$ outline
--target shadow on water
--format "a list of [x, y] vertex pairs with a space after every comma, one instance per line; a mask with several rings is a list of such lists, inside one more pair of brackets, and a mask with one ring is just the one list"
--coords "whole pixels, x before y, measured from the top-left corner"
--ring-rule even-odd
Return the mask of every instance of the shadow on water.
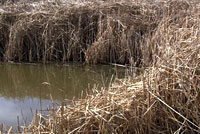
[[[7, 125], [12, 125], [16, 130], [17, 120], [17, 116], [21, 117], [20, 118], [20, 125], [23, 125], [22, 113], [29, 124], [31, 120], [35, 109], [45, 109], [52, 104], [51, 99], [58, 103], [64, 99], [71, 99], [74, 97], [79, 98], [82, 91], [85, 91], [96, 84], [100, 86], [108, 86], [112, 76], [116, 74], [116, 68], [112, 66], [104, 65], [95, 65], [91, 66], [87, 65], [75, 64], [60, 65], [50, 64], [45, 65], [37, 64], [0, 64], [0, 123], [4, 123]], [[123, 71], [126, 69], [118, 68], [117, 67], [118, 77], [124, 77], [125, 72]]]

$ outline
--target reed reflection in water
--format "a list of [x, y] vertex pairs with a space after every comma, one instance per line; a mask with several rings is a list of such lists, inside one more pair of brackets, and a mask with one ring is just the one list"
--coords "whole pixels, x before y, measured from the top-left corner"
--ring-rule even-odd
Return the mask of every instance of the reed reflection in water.
[[[58, 65], [52, 64], [43, 65], [41, 64], [0, 64], [0, 123], [4, 123], [7, 125], [13, 125], [16, 129], [17, 117], [19, 114], [20, 120], [20, 124], [23, 125], [22, 112], [27, 121], [29, 124], [33, 116], [31, 112], [32, 111], [34, 112], [35, 109], [45, 109], [52, 104], [52, 100], [58, 103], [64, 99], [72, 99], [75, 95], [76, 99], [80, 97], [82, 91], [84, 91], [95, 84], [102, 86], [107, 86], [109, 83], [111, 78], [115, 73], [117, 69], [112, 66], [100, 65], [92, 66], [88, 66], [77, 64]], [[120, 74], [120, 77], [123, 77], [124, 71], [117, 73]]]

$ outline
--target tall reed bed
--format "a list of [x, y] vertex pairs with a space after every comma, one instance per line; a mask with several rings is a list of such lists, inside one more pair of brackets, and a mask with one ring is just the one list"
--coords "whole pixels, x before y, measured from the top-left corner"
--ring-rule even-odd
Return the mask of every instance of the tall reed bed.
[[57, 3], [52, 7], [53, 3], [44, 5], [31, 6], [31, 3], [23, 4], [10, 5], [11, 8], [3, 7], [4, 11], [0, 13], [1, 19], [1, 32], [2, 40], [0, 44], [3, 49], [1, 52], [1, 59], [7, 61], [14, 61], [19, 62], [23, 61], [30, 62], [41, 62], [45, 63], [51, 61], [61, 61], [64, 63], [68, 61], [77, 61], [89, 63], [111, 63], [130, 64], [138, 66], [143, 64], [143, 51], [147, 51], [143, 48], [143, 43], [146, 38], [153, 33], [162, 17], [163, 11], [154, 4], [135, 2], [135, 1], [126, 3], [120, 2], [115, 3], [111, 2], [89, 2], [80, 4], [61, 4]]

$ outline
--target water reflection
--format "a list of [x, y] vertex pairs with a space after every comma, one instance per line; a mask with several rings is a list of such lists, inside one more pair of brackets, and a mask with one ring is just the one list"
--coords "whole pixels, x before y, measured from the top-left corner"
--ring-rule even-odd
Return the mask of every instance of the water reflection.
[[16, 131], [17, 125], [17, 116], [19, 117], [20, 125], [23, 125], [23, 127], [25, 122], [27, 126], [27, 123], [30, 123], [34, 114], [34, 112], [33, 110], [41, 108], [41, 107], [44, 108], [51, 105], [51, 102], [48, 100], [42, 100], [42, 104], [41, 101], [37, 98], [31, 98], [31, 99], [26, 97], [22, 102], [22, 100], [6, 98], [2, 97], [0, 97], [0, 107], [1, 105], [0, 112], [0, 123], [5, 123], [5, 126], [13, 126]]
[[[69, 64], [64, 66], [51, 64], [47, 65], [33, 64], [0, 64], [0, 123], [4, 122], [7, 125], [12, 125], [16, 128], [17, 119], [17, 115], [21, 116], [20, 117], [20, 124], [23, 124], [21, 113], [23, 110], [23, 116], [27, 118], [27, 124], [32, 118], [31, 108], [34, 112], [35, 109], [44, 109], [51, 104], [51, 99], [58, 102], [64, 99], [72, 99], [72, 97], [80, 97], [81, 91], [85, 91], [90, 84], [91, 88], [95, 83], [101, 86], [105, 85], [106, 87], [110, 81], [112, 75], [115, 74], [115, 68], [112, 66], [106, 66], [102, 65], [94, 66], [87, 66], [76, 64]], [[124, 73], [122, 69], [118, 69], [122, 71], [120, 77], [123, 77]]]

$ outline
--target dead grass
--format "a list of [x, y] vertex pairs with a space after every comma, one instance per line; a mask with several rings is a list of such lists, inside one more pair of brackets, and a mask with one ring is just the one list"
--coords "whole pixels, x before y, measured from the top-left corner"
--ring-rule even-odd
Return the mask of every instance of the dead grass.
[[[34, 120], [25, 131], [35, 133], [66, 133], [70, 134], [75, 133], [96, 133], [100, 134], [119, 133], [150, 133], [172, 133], [176, 134], [183, 133], [200, 133], [200, 109], [199, 105], [200, 99], [200, 72], [199, 68], [200, 58], [199, 47], [200, 39], [200, 6], [199, 1], [161, 1], [151, 4], [147, 2], [113, 3], [102, 3], [97, 6], [93, 4], [87, 4], [78, 8], [71, 7], [58, 9], [56, 13], [52, 14], [38, 13], [26, 15], [17, 23], [12, 26], [10, 37], [9, 46], [22, 49], [20, 44], [32, 44], [27, 48], [31, 47], [38, 48], [33, 44], [39, 44], [44, 47], [40, 49], [38, 59], [49, 59], [52, 55], [45, 51], [45, 47], [54, 54], [56, 51], [54, 50], [62, 39], [68, 39], [66, 55], [60, 55], [61, 59], [67, 60], [71, 58], [75, 60], [73, 54], [78, 53], [77, 60], [81, 59], [80, 49], [84, 53], [85, 61], [89, 63], [110, 62], [129, 63], [133, 65], [138, 65], [149, 66], [146, 68], [140, 67], [143, 73], [135, 78], [131, 77], [124, 80], [117, 80], [107, 89], [103, 88], [99, 89], [95, 88], [84, 98], [73, 100], [71, 105], [62, 104], [57, 110], [51, 110], [48, 119], [37, 113]], [[13, 54], [17, 56], [19, 60], [25, 57], [20, 55], [12, 48], [9, 52], [12, 61]], [[68, 29], [61, 32], [52, 32], [62, 27]], [[21, 42], [24, 36], [28, 37], [26, 41]], [[29, 55], [32, 48], [26, 54], [24, 55]], [[57, 37], [51, 40], [53, 36]], [[34, 28], [36, 32], [32, 32]]]
[[[116, 3], [108, 2], [84, 2], [77, 4], [47, 3], [39, 5], [34, 3], [13, 5], [3, 7], [4, 11], [0, 16], [7, 15], [6, 17], [15, 16], [15, 22], [8, 26], [7, 29], [3, 28], [0, 31], [6, 35], [2, 40], [2, 44], [4, 45], [5, 49], [2, 59], [10, 61], [15, 61], [19, 62], [23, 61], [30, 62], [37, 62], [62, 61], [63, 63], [69, 61], [79, 61], [89, 63], [111, 63], [130, 64], [138, 66], [142, 64], [142, 59], [143, 55], [141, 51], [143, 40], [149, 36], [155, 29], [162, 17], [162, 10], [156, 7], [155, 4], [142, 3], [138, 2], [114, 2]], [[4, 27], [4, 22], [1, 23]], [[12, 15], [6, 14], [8, 12]]]

